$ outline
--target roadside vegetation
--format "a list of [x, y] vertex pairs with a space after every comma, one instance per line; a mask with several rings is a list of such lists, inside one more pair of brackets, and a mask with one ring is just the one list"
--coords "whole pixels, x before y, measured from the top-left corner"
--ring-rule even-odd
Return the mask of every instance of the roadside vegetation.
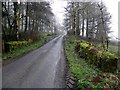
[[[119, 80], [116, 72], [113, 73], [104, 71], [102, 70], [92, 63], [91, 65], [88, 61], [88, 60], [87, 56], [83, 57], [84, 55], [82, 55], [82, 58], [78, 52], [76, 52], [76, 41], [75, 37], [66, 37], [65, 45], [65, 49], [66, 55], [69, 65], [71, 74], [75, 77], [76, 77], [77, 81], [77, 88], [83, 88], [81, 89], [90, 88], [116, 88], [118, 86]], [[111, 67], [113, 66], [108, 66]], [[106, 69], [108, 68], [103, 68]], [[83, 52], [81, 53], [83, 54]], [[96, 60], [95, 62], [97, 62]]]
[[[118, 52], [119, 48], [118, 49], [119, 45], [109, 43], [108, 50], [109, 52], [118, 56]], [[98, 49], [99, 47], [100, 49], [101, 45], [100, 43], [95, 44], [97, 43], [94, 43]]]
[[117, 55], [118, 55], [118, 51], [120, 46], [116, 45], [109, 45], [109, 52], [113, 53]]
[[[9, 43], [9, 46], [11, 46], [11, 48], [9, 52], [3, 54], [2, 57], [3, 61], [5, 61], [10, 58], [14, 58], [18, 56], [22, 55], [28, 52], [38, 48], [50, 40], [56, 36], [54, 35], [55, 36], [51, 35], [46, 35], [48, 34], [44, 35], [41, 39], [36, 42], [32, 43], [33, 42], [24, 42], [24, 45], [23, 42], [17, 41], [16, 41]], [[18, 45], [21, 43], [23, 45]], [[17, 44], [12, 44], [15, 43]]]
[[70, 69], [71, 72], [74, 77], [76, 77], [77, 81], [77, 87], [85, 89], [86, 88], [115, 88], [119, 86], [119, 84], [118, 86], [120, 80], [118, 78], [120, 72], [120, 68], [118, 68], [118, 67], [120, 63], [120, 58], [118, 54], [118, 47], [113, 45], [110, 45], [110, 38], [114, 38], [113, 37], [117, 39], [116, 41], [120, 39], [114, 36], [112, 37], [108, 37], [110, 36], [112, 31], [111, 31], [110, 27], [111, 21], [111, 16], [103, 2], [102, 1], [100, 2], [68, 2], [66, 7], [65, 8], [66, 12], [65, 15], [66, 17], [64, 21], [65, 30], [67, 31], [65, 46], [66, 57], [67, 57]]
[[44, 44], [49, 39], [52, 37], [53, 38], [57, 33], [57, 27], [55, 23], [56, 23], [53, 12], [52, 11], [50, 4], [48, 1], [40, 2], [14, 2], [10, 0], [6, 1], [8, 2], [1, 2], [2, 4], [2, 46], [2, 57], [3, 61], [7, 60], [7, 59], [15, 57], [32, 50], [37, 48]]

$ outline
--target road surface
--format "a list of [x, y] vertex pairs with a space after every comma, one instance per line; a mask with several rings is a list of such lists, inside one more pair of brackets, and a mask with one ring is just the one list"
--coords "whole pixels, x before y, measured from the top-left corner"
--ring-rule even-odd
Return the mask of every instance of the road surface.
[[19, 58], [16, 61], [4, 66], [2, 69], [3, 75], [2, 73], [3, 83], [3, 88], [64, 88], [65, 86], [65, 79], [64, 74], [65, 70], [65, 63], [63, 51], [63, 36], [60, 36], [52, 40], [43, 46], [27, 54], [26, 55]]

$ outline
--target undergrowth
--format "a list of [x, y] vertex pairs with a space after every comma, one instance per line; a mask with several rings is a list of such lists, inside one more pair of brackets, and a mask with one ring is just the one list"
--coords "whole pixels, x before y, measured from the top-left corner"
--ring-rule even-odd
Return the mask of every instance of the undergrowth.
[[113, 88], [117, 87], [117, 86], [119, 82], [117, 81], [119, 81], [117, 75], [115, 75], [111, 73], [106, 73], [101, 71], [93, 65], [92, 65], [88, 63], [87, 62], [85, 59], [78, 57], [80, 56], [76, 53], [75, 52], [75, 38], [73, 37], [66, 37], [65, 46], [65, 51], [66, 55], [69, 65], [71, 74], [77, 79], [77, 88], [83, 88], [81, 89], [90, 88]]

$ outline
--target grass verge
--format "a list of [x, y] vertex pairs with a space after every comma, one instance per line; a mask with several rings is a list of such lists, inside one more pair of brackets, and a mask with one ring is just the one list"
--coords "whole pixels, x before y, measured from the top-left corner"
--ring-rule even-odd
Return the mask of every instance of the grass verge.
[[109, 45], [109, 52], [110, 52], [114, 54], [118, 55], [118, 52], [119, 48], [118, 47], [120, 46], [114, 45]]
[[38, 48], [44, 44], [47, 39], [51, 38], [51, 36], [45, 36], [40, 40], [39, 41], [27, 46], [23, 46], [23, 47], [17, 49], [10, 52], [6, 53], [2, 55], [2, 61], [5, 61], [11, 58], [13, 58], [21, 55], [33, 50]]
[[71, 74], [75, 77], [76, 77], [77, 81], [77, 84], [78, 88], [83, 88], [81, 89], [88, 88], [115, 88], [118, 84], [118, 80], [117, 76], [110, 73], [106, 73], [102, 72], [99, 70], [94, 66], [89, 64], [83, 59], [78, 56], [74, 51], [75, 44], [74, 43], [75, 38], [73, 37], [66, 37], [65, 46], [65, 51], [66, 55], [69, 65]]
[[[108, 46], [108, 50], [109, 52], [118, 56], [119, 45], [115, 45], [109, 44]], [[101, 44], [99, 43], [97, 43], [96, 46], [97, 48], [101, 48]], [[94, 42], [94, 44], [95, 44], [95, 43]]]

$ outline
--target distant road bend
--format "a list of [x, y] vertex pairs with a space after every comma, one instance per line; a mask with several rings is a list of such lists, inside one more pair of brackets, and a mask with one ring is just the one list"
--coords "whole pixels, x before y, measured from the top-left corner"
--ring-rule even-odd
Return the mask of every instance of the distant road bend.
[[64, 88], [65, 86], [65, 79], [64, 75], [65, 63], [63, 51], [63, 37], [65, 36], [59, 36], [49, 42], [43, 46], [21, 57], [17, 60], [9, 64], [4, 66], [2, 69], [3, 75], [2, 73], [3, 79], [3, 88]]

